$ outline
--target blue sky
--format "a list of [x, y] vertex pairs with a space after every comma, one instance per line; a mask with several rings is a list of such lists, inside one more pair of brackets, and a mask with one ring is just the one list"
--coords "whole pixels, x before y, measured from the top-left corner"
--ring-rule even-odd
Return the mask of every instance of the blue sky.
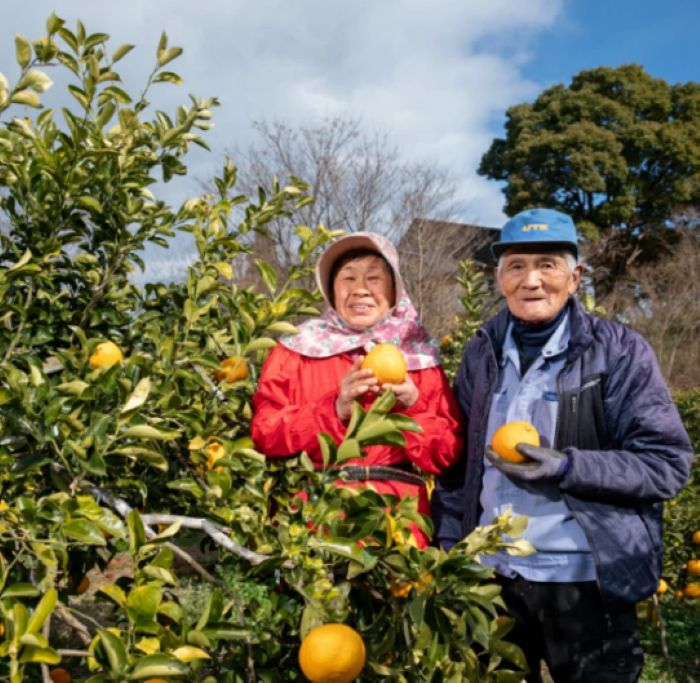
[[[17, 71], [14, 55], [14, 32], [34, 39], [43, 33], [44, 20], [54, 9], [72, 28], [79, 17], [90, 31], [110, 32], [115, 46], [128, 41], [138, 47], [119, 64], [128, 91], [138, 91], [151, 66], [161, 29], [168, 33], [171, 44], [185, 47], [184, 55], [171, 65], [185, 80], [185, 86], [157, 91], [152, 98], [161, 110], [171, 111], [190, 94], [219, 96], [222, 106], [215, 111], [215, 129], [206, 137], [215, 153], [196, 152], [189, 158], [190, 174], [165, 188], [165, 198], [176, 203], [201, 192], [198, 181], [212, 177], [226, 149], [243, 149], [256, 140], [253, 120], [280, 120], [292, 125], [309, 124], [336, 115], [359, 119], [368, 131], [386, 132], [406, 160], [436, 162], [449, 169], [456, 178], [461, 221], [496, 226], [503, 222], [501, 186], [476, 174], [480, 158], [495, 137], [502, 135], [507, 107], [533, 98], [553, 83], [568, 83], [581, 69], [637, 62], [654, 76], [673, 82], [699, 79], [696, 34], [700, 25], [700, 0], [369, 0], [146, 0], [97, 1], [73, 0], [57, 8], [54, 0], [0, 3], [0, 70], [13, 82]], [[185, 243], [170, 250], [166, 259], [156, 254], [148, 261], [179, 272], [188, 255]], [[61, 106], [64, 86], [47, 93], [47, 106]]]
[[700, 3], [696, 0], [576, 0], [563, 3], [563, 11], [551, 27], [543, 31], [533, 46], [533, 59], [523, 66], [523, 74], [541, 83], [566, 82], [580, 70], [598, 66], [618, 66], [632, 62], [641, 63], [651, 75], [673, 82], [697, 81], [700, 77], [700, 57], [698, 53], [700, 22]]

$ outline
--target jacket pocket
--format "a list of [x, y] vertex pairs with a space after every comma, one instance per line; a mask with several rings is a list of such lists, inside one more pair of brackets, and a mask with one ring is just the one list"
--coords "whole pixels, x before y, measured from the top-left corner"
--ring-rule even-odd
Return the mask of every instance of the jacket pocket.
[[603, 393], [605, 376], [601, 373], [583, 379], [580, 387], [563, 393], [560, 400], [559, 425], [556, 448], [563, 449], [569, 447], [574, 447], [584, 450], [598, 450], [611, 445], [604, 412]]

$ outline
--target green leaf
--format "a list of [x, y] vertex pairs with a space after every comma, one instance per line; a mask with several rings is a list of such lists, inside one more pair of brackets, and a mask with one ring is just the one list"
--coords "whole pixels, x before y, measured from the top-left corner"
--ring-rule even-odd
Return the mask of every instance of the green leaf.
[[255, 264], [260, 274], [263, 281], [271, 293], [274, 293], [278, 280], [277, 274], [274, 268], [268, 263], [260, 259], [255, 259]]
[[115, 63], [121, 59], [133, 49], [135, 45], [129, 44], [124, 44], [115, 50], [112, 56], [112, 62]]
[[129, 438], [134, 438], [158, 440], [172, 440], [179, 437], [179, 431], [163, 431], [149, 425], [138, 425], [127, 428], [121, 435], [121, 436]]
[[162, 71], [164, 72], [159, 72], [153, 80], [154, 83], [162, 82], [166, 82], [179, 85], [184, 82], [182, 78], [176, 73], [167, 71]]
[[291, 335], [298, 333], [298, 328], [294, 325], [285, 321], [276, 321], [266, 327], [265, 329], [274, 332]]
[[46, 619], [51, 613], [57, 601], [57, 590], [51, 586], [42, 597], [35, 609], [27, 625], [27, 631], [31, 633], [36, 633], [40, 631]]
[[64, 25], [65, 21], [61, 19], [53, 12], [49, 16], [46, 21], [46, 30], [48, 35], [50, 36], [57, 32]]
[[248, 344], [245, 350], [245, 354], [250, 353], [257, 351], [266, 350], [274, 347], [278, 344], [274, 339], [265, 337], [262, 337], [255, 339]]
[[127, 652], [125, 647], [120, 638], [106, 629], [98, 629], [98, 634], [100, 639], [100, 643], [105, 653], [111, 672], [116, 673], [123, 673], [127, 664]]
[[131, 680], [140, 680], [152, 677], [161, 676], [183, 676], [189, 673], [189, 667], [175, 658], [164, 654], [145, 655], [140, 658], [131, 671], [129, 678]]
[[141, 406], [147, 399], [151, 389], [152, 384], [150, 378], [147, 377], [140, 380], [124, 405], [120, 411], [122, 413], [131, 411]]
[[31, 60], [32, 52], [31, 43], [26, 39], [17, 33], [15, 36], [15, 41], [16, 59], [20, 67], [24, 68], [27, 67]]
[[52, 648], [44, 648], [28, 646], [29, 647], [23, 647], [19, 659], [19, 663], [40, 663], [52, 665], [57, 664], [61, 661], [61, 656]]
[[132, 555], [136, 555], [141, 547], [147, 543], [147, 538], [144, 526], [138, 511], [132, 510], [127, 517], [127, 523], [129, 530], [130, 551]]
[[168, 467], [168, 462], [164, 455], [158, 451], [138, 446], [127, 446], [114, 449], [106, 453], [107, 456], [114, 455], [127, 457], [133, 460], [137, 460], [162, 471], [167, 471]]
[[73, 380], [73, 381], [63, 383], [56, 385], [55, 389], [61, 393], [72, 395], [79, 396], [90, 387], [90, 384], [81, 380]]
[[42, 93], [49, 89], [53, 84], [53, 82], [49, 76], [43, 72], [35, 69], [30, 69], [22, 78], [16, 88], [30, 88], [38, 93]]
[[106, 595], [122, 608], [126, 608], [126, 594], [122, 588], [115, 584], [111, 584], [109, 585], [101, 586], [98, 590]]
[[24, 105], [36, 108], [39, 108], [41, 105], [39, 96], [34, 92], [30, 90], [22, 90], [13, 94], [10, 101], [13, 103]]
[[66, 537], [87, 545], [106, 546], [106, 541], [98, 525], [93, 522], [86, 519], [74, 519], [63, 524], [62, 529], [63, 533]]
[[182, 54], [183, 50], [181, 47], [174, 47], [165, 50], [161, 52], [158, 56], [158, 63], [161, 67], [172, 61]]
[[26, 597], [30, 597], [32, 598], [40, 595], [40, 591], [31, 583], [16, 583], [9, 586], [0, 594], [0, 598], [5, 599]]
[[101, 202], [94, 197], [90, 195], [82, 195], [77, 198], [76, 202], [81, 206], [97, 213], [103, 213], [103, 208]]
[[362, 453], [358, 441], [352, 437], [343, 441], [338, 448], [336, 462], [340, 463], [352, 459], [362, 458]]
[[127, 597], [127, 612], [130, 618], [136, 625], [154, 623], [160, 602], [162, 598], [162, 588], [156, 584], [147, 584], [149, 585], [137, 586], [131, 590]]

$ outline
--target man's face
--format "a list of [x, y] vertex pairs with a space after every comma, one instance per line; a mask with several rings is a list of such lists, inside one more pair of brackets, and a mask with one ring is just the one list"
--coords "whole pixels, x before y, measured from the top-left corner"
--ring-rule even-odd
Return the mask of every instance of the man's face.
[[524, 322], [534, 324], [543, 323], [555, 317], [565, 304], [569, 296], [575, 292], [581, 280], [582, 266], [576, 265], [572, 272], [565, 256], [559, 252], [541, 253], [529, 253], [513, 248], [506, 251], [500, 258], [496, 276], [498, 286], [506, 301], [510, 312], [517, 318]]

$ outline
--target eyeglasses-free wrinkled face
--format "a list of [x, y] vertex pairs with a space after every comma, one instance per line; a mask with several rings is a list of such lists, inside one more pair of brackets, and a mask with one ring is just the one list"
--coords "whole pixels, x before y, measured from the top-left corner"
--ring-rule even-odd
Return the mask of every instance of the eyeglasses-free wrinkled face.
[[341, 318], [351, 327], [364, 329], [372, 326], [385, 316], [394, 304], [395, 291], [391, 274], [383, 260], [378, 256], [370, 255], [350, 260], [342, 265], [336, 274], [333, 282], [334, 308]]
[[572, 268], [570, 263], [564, 255], [551, 253], [534, 253], [506, 252], [499, 261], [496, 275], [499, 288], [506, 300], [510, 312], [517, 318], [527, 323], [536, 324], [543, 323], [554, 318], [565, 304], [569, 296], [575, 292], [581, 280], [582, 266], [577, 265]]

